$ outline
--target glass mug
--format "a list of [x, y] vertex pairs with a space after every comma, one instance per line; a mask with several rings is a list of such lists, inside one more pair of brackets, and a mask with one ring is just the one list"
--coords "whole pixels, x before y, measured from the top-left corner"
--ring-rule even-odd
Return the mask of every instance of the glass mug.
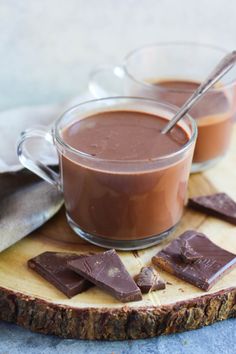
[[[62, 133], [75, 122], [100, 112], [123, 111], [142, 112], [156, 115], [170, 120], [178, 109], [171, 105], [163, 104], [151, 99], [127, 97], [113, 97], [89, 101], [78, 105], [65, 112], [55, 123], [51, 132], [40, 129], [30, 130], [22, 133], [18, 146], [18, 155], [21, 162], [24, 166], [61, 190], [64, 196], [67, 220], [74, 231], [80, 236], [91, 243], [104, 247], [126, 250], [144, 248], [158, 243], [172, 231], [182, 216], [188, 181], [197, 132], [195, 121], [187, 114], [178, 125], [188, 134], [188, 141], [177, 151], [161, 157], [147, 160], [111, 160], [99, 158], [78, 150], [68, 144]], [[26, 144], [40, 138], [48, 140], [56, 148], [59, 159], [59, 175], [43, 162], [35, 160]]]
[[[122, 66], [112, 67], [104, 67], [94, 71], [91, 75], [91, 79], [89, 85], [90, 90], [95, 97], [102, 97], [103, 95], [120, 94], [152, 98], [162, 102], [165, 102], [180, 106], [186, 101], [196, 88], [201, 81], [206, 77], [227, 51], [212, 46], [194, 43], [181, 43], [162, 43], [144, 46], [129, 53], [125, 58]], [[206, 169], [212, 166], [225, 155], [230, 143], [234, 118], [236, 109], [236, 68], [234, 68], [194, 106], [189, 113], [192, 117], [196, 119], [198, 127], [198, 136], [193, 159], [192, 172], [198, 172]]]

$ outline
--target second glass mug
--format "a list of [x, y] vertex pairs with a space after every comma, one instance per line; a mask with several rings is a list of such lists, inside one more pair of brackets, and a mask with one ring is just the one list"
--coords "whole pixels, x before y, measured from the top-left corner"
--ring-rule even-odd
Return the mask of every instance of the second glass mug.
[[[97, 113], [111, 111], [134, 111], [155, 114], [168, 120], [176, 113], [177, 108], [171, 105], [163, 104], [151, 99], [127, 97], [112, 97], [85, 102], [68, 110], [57, 120], [51, 132], [40, 129], [32, 129], [23, 133], [18, 144], [18, 155], [21, 162], [24, 166], [61, 190], [64, 195], [66, 214], [69, 223], [72, 228], [79, 236], [92, 243], [103, 247], [127, 250], [144, 248], [155, 244], [166, 238], [179, 222], [182, 215], [186, 194], [188, 181], [197, 133], [197, 128], [194, 120], [187, 114], [178, 125], [187, 133], [188, 140], [179, 150], [170, 154], [149, 160], [111, 160], [98, 158], [76, 149], [65, 141], [63, 133], [65, 129], [75, 122]], [[34, 159], [27, 144], [35, 139], [44, 139], [55, 147], [59, 158], [59, 175], [48, 166]]]
[[[187, 100], [196, 88], [198, 84], [209, 74], [212, 69], [228, 51], [212, 46], [203, 44], [183, 42], [171, 42], [169, 43], [160, 43], [144, 46], [133, 51], [126, 56], [121, 66], [111, 67], [103, 67], [94, 71], [91, 75], [91, 79], [89, 85], [90, 90], [95, 97], [102, 97], [103, 95], [120, 94], [152, 98], [162, 102], [165, 102], [180, 106]], [[190, 112], [191, 117], [196, 118], [198, 129], [198, 136], [193, 159], [192, 172], [200, 172], [216, 164], [225, 154], [230, 144], [232, 130], [236, 109], [236, 68], [233, 68], [229, 73], [196, 104]], [[183, 86], [183, 80], [189, 86]]]

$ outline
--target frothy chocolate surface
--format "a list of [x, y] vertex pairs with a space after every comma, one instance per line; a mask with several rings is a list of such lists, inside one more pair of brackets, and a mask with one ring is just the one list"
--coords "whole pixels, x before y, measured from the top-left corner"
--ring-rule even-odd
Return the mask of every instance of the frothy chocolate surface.
[[161, 134], [161, 130], [168, 121], [155, 115], [140, 112], [126, 111], [113, 111], [95, 114], [72, 124], [63, 132], [63, 138], [69, 145], [80, 151], [99, 158], [113, 160], [138, 160], [153, 159], [179, 150], [188, 140], [188, 136], [184, 130], [177, 126], [168, 134]]

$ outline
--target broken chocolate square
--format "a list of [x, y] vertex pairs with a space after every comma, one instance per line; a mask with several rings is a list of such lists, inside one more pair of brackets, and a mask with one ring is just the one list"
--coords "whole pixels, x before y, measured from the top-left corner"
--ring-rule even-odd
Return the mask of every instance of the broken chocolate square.
[[225, 193], [215, 193], [217, 194], [196, 197], [190, 198], [188, 202], [188, 206], [198, 211], [203, 212], [209, 215], [214, 216], [236, 225], [236, 202], [232, 199]]
[[[236, 255], [223, 249], [212, 242], [203, 234], [193, 230], [190, 230], [185, 232], [178, 238], [174, 240], [164, 249], [155, 255], [152, 259], [153, 263], [162, 269], [176, 276], [181, 279], [190, 283], [204, 290], [208, 291], [221, 277], [232, 269], [236, 264]], [[188, 249], [191, 248], [194, 252], [194, 261], [189, 263], [190, 254], [183, 260], [183, 245], [184, 241], [188, 241]]]
[[165, 289], [166, 286], [164, 281], [162, 280], [160, 276], [154, 268], [150, 266], [151, 267], [142, 267], [142, 268], [139, 274], [135, 277], [135, 281], [137, 285], [140, 289], [142, 293], [146, 293], [157, 290]]
[[118, 255], [115, 250], [108, 250], [108, 251], [89, 256], [85, 258], [77, 259], [68, 262], [68, 265], [71, 269], [90, 281], [102, 289], [108, 292], [122, 302], [137, 301], [142, 299], [142, 295], [140, 290], [132, 278], [127, 271], [124, 265], [121, 261]]
[[71, 270], [67, 265], [68, 261], [87, 257], [86, 256], [69, 253], [57, 252], [44, 252], [28, 261], [28, 266], [39, 274], [50, 283], [52, 284], [69, 298], [90, 288], [93, 284], [88, 281]]

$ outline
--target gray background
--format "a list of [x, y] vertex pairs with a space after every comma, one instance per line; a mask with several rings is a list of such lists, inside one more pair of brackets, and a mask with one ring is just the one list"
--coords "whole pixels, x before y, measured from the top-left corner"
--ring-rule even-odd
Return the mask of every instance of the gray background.
[[[19, 106], [58, 102], [63, 101], [86, 90], [89, 72], [94, 66], [106, 63], [119, 63], [127, 52], [141, 44], [170, 40], [182, 40], [197, 41], [214, 44], [229, 49], [236, 47], [236, 0], [89, 0], [0, 0], [0, 110], [8, 109]], [[199, 330], [161, 338], [137, 341], [112, 342], [94, 342], [66, 340], [31, 333], [16, 326], [0, 322], [0, 354], [37, 353], [43, 354], [52, 353], [112, 353], [116, 354], [133, 353], [235, 353], [236, 334], [235, 321], [230, 320]]]
[[21, 105], [47, 103], [63, 100], [78, 94], [86, 88], [89, 72], [95, 65], [107, 63], [119, 63], [126, 53], [136, 47], [146, 43], [169, 40], [188, 40], [215, 44], [225, 48], [231, 49], [236, 46], [236, 0], [230, 0], [0, 0], [0, 76], [1, 82], [0, 109]]

